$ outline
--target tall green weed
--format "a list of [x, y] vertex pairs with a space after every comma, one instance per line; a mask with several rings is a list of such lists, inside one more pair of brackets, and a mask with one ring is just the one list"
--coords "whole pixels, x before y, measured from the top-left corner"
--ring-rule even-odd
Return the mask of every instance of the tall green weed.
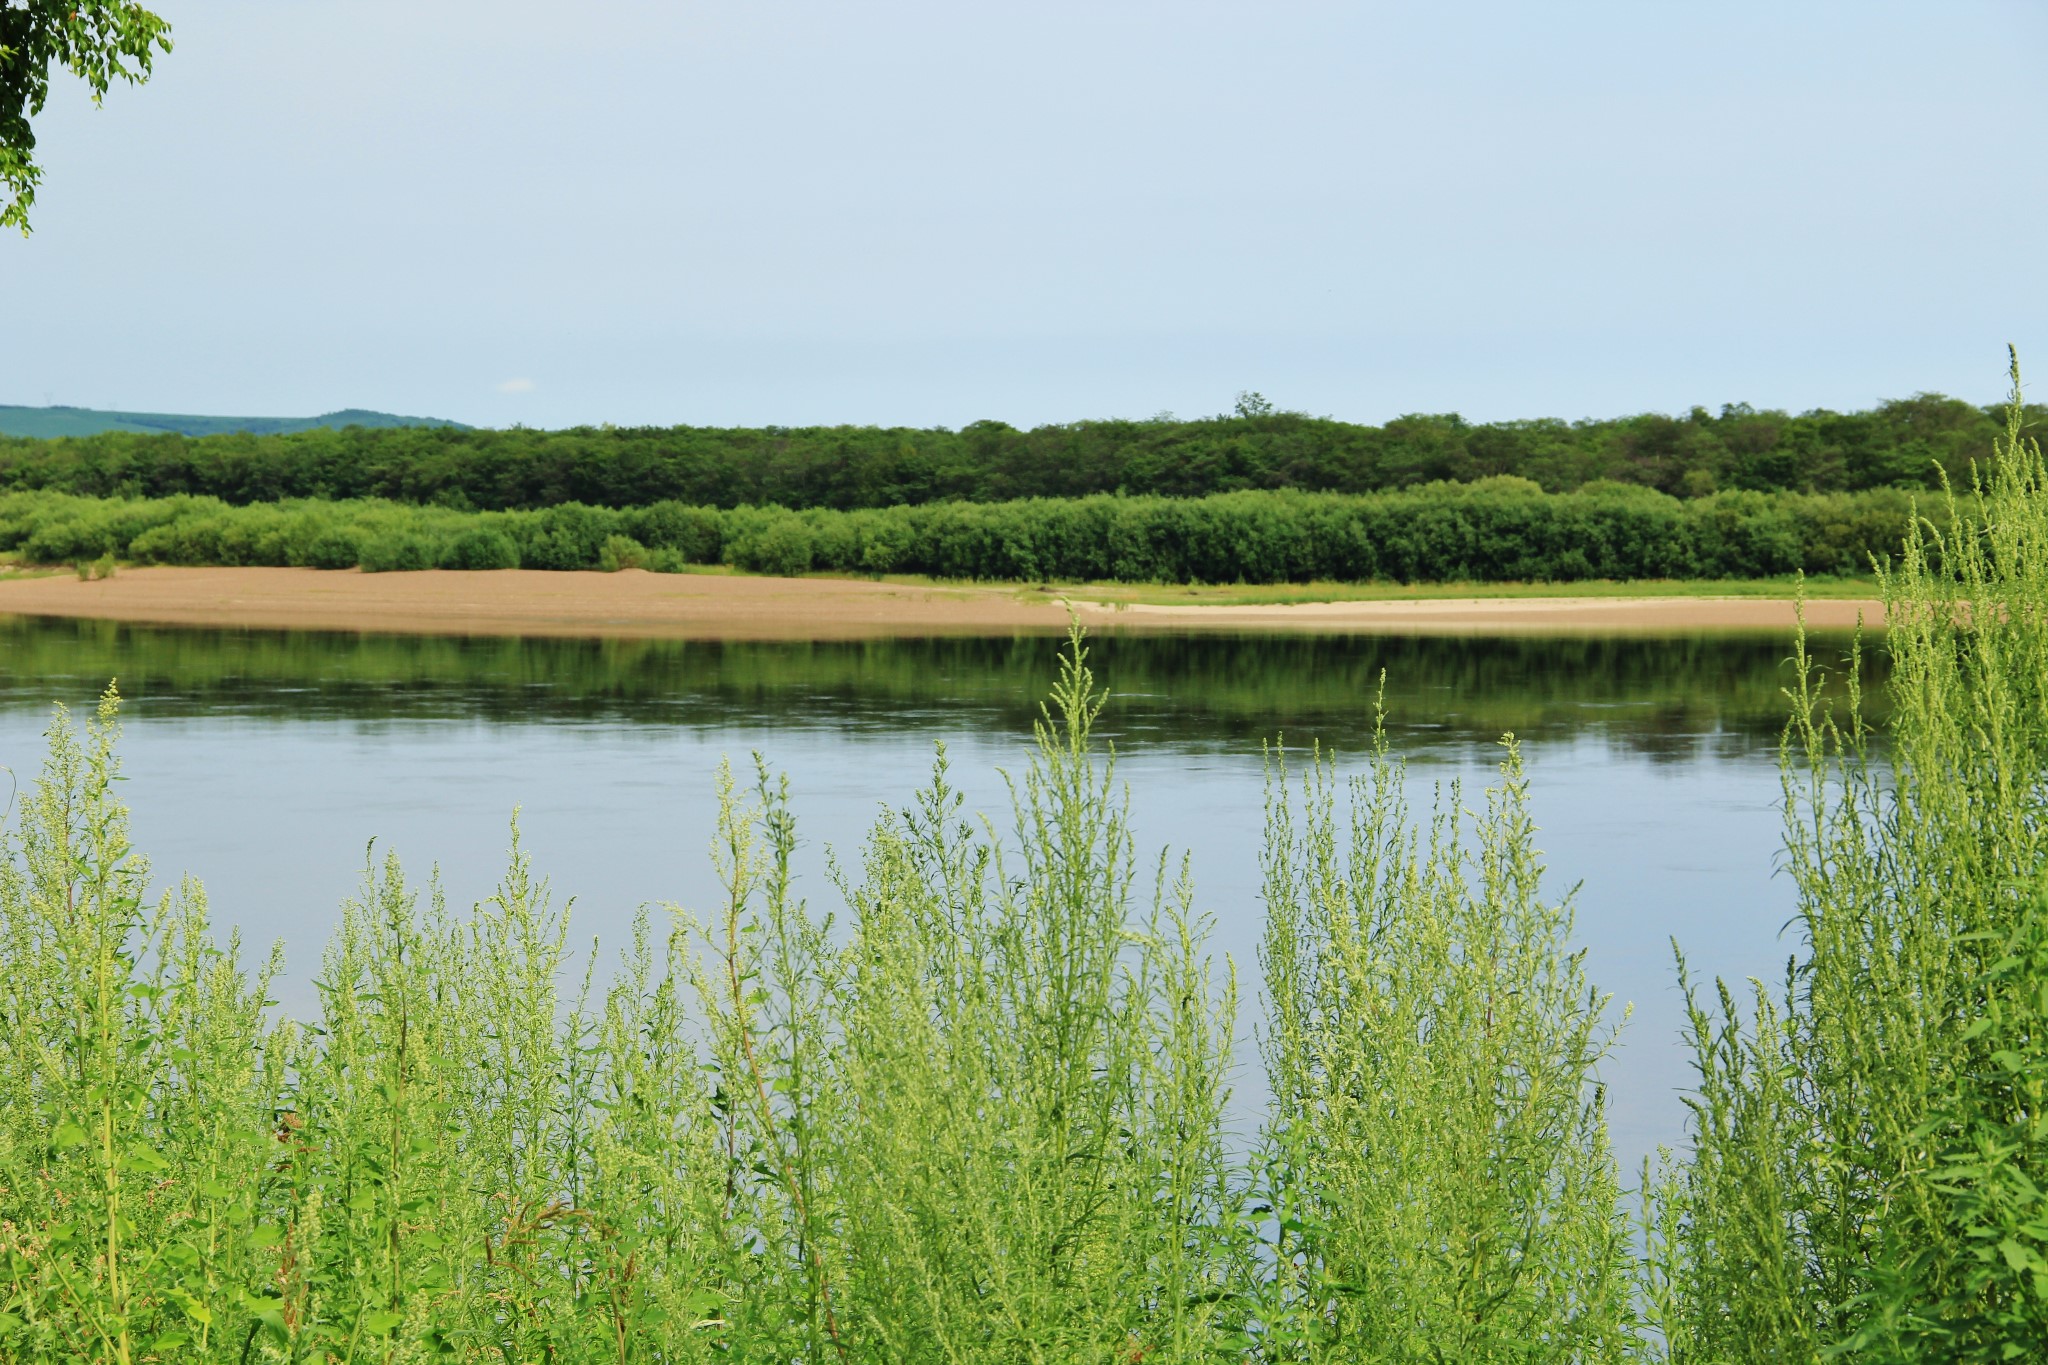
[[1400, 765], [1380, 744], [1366, 772], [1343, 785], [1320, 757], [1295, 784], [1283, 768], [1268, 785], [1264, 962], [1271, 1021], [1265, 1047], [1275, 1094], [1263, 1172], [1277, 1274], [1260, 1309], [1277, 1360], [1570, 1362], [1621, 1359], [1630, 1341], [1630, 1257], [1597, 1069], [1613, 1041], [1605, 997], [1587, 982], [1569, 903], [1545, 896], [1520, 755], [1511, 739], [1482, 813], [1468, 816], [1454, 783], [1425, 823], [1410, 818]]
[[573, 968], [567, 916], [517, 842], [500, 888], [465, 915], [373, 853], [320, 966], [318, 1016], [301, 1027], [271, 1017], [268, 978], [210, 940], [197, 886], [152, 903], [116, 791], [114, 695], [81, 737], [60, 713], [45, 768], [0, 847], [0, 999], [7, 1042], [0, 1063], [0, 1354], [11, 1360], [947, 1361], [1209, 1359], [1233, 1328], [1213, 1241], [1231, 1195], [1221, 1126], [1235, 1007], [1228, 977], [1215, 980], [1184, 876], [1141, 903], [1136, 852], [1114, 772], [1089, 737], [1100, 699], [1077, 643], [1016, 788], [1012, 837], [964, 820], [942, 762], [918, 802], [878, 824], [858, 866], [841, 877], [845, 920], [815, 913], [795, 894], [787, 790], [763, 771], [749, 795], [725, 778], [716, 857], [728, 897], [717, 914], [641, 921], [619, 971], [603, 990]]
[[2024, 428], [2015, 361], [2013, 407], [1989, 473], [1945, 499], [1944, 517], [1914, 522], [1895, 569], [1880, 570], [1892, 671], [1887, 763], [1874, 758], [1851, 668], [1844, 717], [1832, 716], [1804, 641], [1785, 752], [1786, 866], [1798, 889], [1801, 947], [1783, 984], [1693, 1004], [1691, 1033], [1699, 1070], [1692, 1158], [1669, 1173], [1653, 1244], [1666, 1346], [1673, 1361], [1990, 1361], [2039, 1358], [2048, 1329], [2048, 1141], [2041, 1108], [2048, 1030], [2042, 971], [2048, 952], [2048, 466]]

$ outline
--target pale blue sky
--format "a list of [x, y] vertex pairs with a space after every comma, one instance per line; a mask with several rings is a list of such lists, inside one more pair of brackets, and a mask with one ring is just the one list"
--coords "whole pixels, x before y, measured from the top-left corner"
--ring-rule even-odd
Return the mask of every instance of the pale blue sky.
[[0, 239], [0, 401], [292, 416], [357, 405], [485, 423], [1019, 423], [1223, 410], [1242, 387], [1289, 407], [1374, 422], [1408, 411], [1567, 418], [1706, 404], [1855, 407], [1924, 389], [1995, 399], [2009, 340], [2048, 375], [2047, 7], [2032, 0], [1926, 3], [1073, 3], [516, 0], [160, 0], [179, 44], [148, 88], [116, 91], [98, 112], [65, 80], [39, 125], [47, 171], [32, 240]]

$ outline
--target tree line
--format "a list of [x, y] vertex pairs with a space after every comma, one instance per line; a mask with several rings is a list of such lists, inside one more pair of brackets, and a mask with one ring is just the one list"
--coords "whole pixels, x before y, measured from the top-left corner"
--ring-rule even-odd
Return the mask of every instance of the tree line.
[[536, 509], [568, 502], [626, 508], [668, 501], [719, 508], [758, 505], [847, 510], [952, 501], [992, 502], [1119, 493], [1194, 498], [1227, 492], [1289, 490], [1356, 494], [1512, 474], [1556, 493], [1611, 480], [1691, 499], [1727, 491], [1842, 492], [1961, 483], [2000, 430], [2000, 410], [1924, 393], [1854, 413], [1758, 411], [1746, 405], [1573, 422], [1554, 419], [1474, 423], [1455, 415], [1408, 415], [1377, 427], [1244, 405], [1237, 414], [1198, 419], [1098, 420], [1021, 429], [989, 420], [956, 430], [865, 427], [470, 429], [407, 427], [202, 436], [121, 432], [58, 439], [0, 438], [0, 489], [43, 489], [96, 496], [209, 496], [237, 505], [300, 498], [368, 498], [486, 510]]
[[1613, 482], [1552, 494], [1521, 478], [1498, 478], [1359, 495], [1290, 491], [1225, 493], [1196, 499], [1107, 496], [839, 510], [745, 506], [729, 509], [667, 501], [625, 509], [572, 503], [531, 511], [479, 512], [378, 500], [291, 500], [237, 506], [213, 497], [95, 498], [48, 492], [0, 494], [0, 550], [30, 563], [80, 563], [106, 557], [141, 563], [410, 569], [676, 569], [721, 564], [759, 573], [916, 573], [952, 579], [1201, 583], [1276, 583], [1314, 581], [1546, 581], [1858, 574], [1895, 549], [1914, 507], [1912, 494], [1890, 489], [1851, 493], [1727, 492], [1689, 499]]

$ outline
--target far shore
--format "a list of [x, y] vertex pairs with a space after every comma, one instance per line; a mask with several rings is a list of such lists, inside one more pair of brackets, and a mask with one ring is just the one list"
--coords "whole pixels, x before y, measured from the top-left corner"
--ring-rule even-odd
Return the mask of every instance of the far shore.
[[[1157, 592], [1107, 587], [1055, 588], [810, 577], [780, 578], [741, 575], [447, 570], [374, 574], [304, 569], [142, 567], [90, 582], [70, 573], [0, 578], [0, 615], [79, 618], [176, 626], [469, 635], [788, 640], [1053, 633], [1066, 629], [1070, 609], [1092, 631], [1204, 630], [1386, 634], [1589, 634], [1791, 633], [1797, 621], [1793, 596], [1687, 594], [1682, 586], [1616, 585], [1608, 596], [1513, 586], [1492, 597], [1483, 585], [1467, 596], [1422, 596], [1364, 586], [1350, 599], [1341, 585], [1318, 585], [1314, 600], [1268, 601], [1282, 590], [1228, 588]], [[1804, 604], [1808, 628], [1829, 631], [1883, 625], [1882, 603], [1870, 598], [1813, 597]]]

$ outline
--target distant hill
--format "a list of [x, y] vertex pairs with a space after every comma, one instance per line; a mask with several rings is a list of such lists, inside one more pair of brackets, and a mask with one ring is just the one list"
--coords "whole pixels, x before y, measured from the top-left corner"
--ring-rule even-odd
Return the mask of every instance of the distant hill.
[[0, 435], [41, 438], [88, 436], [111, 431], [154, 433], [173, 432], [189, 436], [241, 433], [272, 435], [313, 429], [350, 427], [387, 428], [422, 426], [467, 428], [462, 424], [436, 418], [405, 416], [360, 409], [344, 409], [309, 418], [237, 417], [107, 411], [65, 406], [32, 407], [0, 404]]

